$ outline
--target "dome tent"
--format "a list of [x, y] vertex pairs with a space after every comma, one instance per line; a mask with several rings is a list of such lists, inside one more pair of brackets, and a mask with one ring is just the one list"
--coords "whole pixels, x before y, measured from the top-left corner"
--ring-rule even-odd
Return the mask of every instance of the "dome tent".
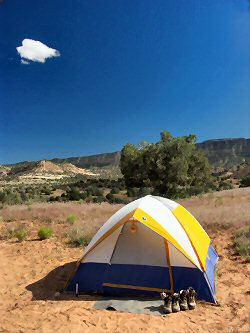
[[214, 273], [218, 257], [207, 234], [195, 218], [182, 206], [171, 200], [160, 197], [149, 195], [134, 201], [123, 207], [112, 216], [97, 232], [78, 261], [75, 273], [66, 290], [75, 292], [77, 284], [79, 293], [100, 293], [106, 295], [126, 295], [130, 294], [141, 295], [157, 295], [161, 292], [178, 292], [191, 286], [198, 292], [198, 298], [210, 302], [216, 302]]

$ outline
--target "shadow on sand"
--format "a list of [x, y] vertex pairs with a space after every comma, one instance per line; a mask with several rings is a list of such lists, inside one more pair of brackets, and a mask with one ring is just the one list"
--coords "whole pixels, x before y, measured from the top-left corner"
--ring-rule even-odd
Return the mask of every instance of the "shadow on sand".
[[[62, 293], [66, 286], [68, 281], [73, 275], [76, 268], [76, 261], [67, 263], [52, 270], [46, 276], [39, 280], [33, 283], [26, 286], [26, 289], [32, 292], [33, 300], [67, 300], [78, 299], [72, 294]], [[60, 297], [55, 297], [56, 292], [60, 292]]]
[[41, 279], [33, 283], [26, 286], [26, 289], [32, 292], [33, 300], [44, 300], [63, 301], [68, 300], [81, 301], [85, 300], [90, 301], [96, 301], [96, 309], [104, 309], [112, 311], [122, 311], [136, 313], [140, 313], [163, 314], [163, 306], [159, 304], [159, 300], [145, 297], [142, 298], [133, 296], [133, 297], [107, 297], [100, 295], [80, 295], [77, 297], [72, 293], [63, 292], [69, 280], [73, 275], [76, 269], [76, 261], [67, 263], [54, 269]]

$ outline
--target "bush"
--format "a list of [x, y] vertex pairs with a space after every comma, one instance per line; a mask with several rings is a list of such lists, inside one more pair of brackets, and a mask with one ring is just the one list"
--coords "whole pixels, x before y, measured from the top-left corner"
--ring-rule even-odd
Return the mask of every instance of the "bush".
[[222, 181], [219, 183], [218, 190], [226, 190], [233, 189], [233, 185], [229, 183]]
[[27, 233], [24, 226], [22, 225], [19, 226], [13, 229], [8, 229], [7, 232], [7, 238], [17, 238], [19, 242], [20, 242], [24, 241], [27, 237]]
[[91, 236], [85, 233], [85, 232], [83, 229], [75, 228], [73, 229], [72, 229], [68, 235], [70, 242], [72, 245], [78, 247], [83, 246], [87, 246], [89, 243], [91, 239]]
[[113, 190], [110, 191], [111, 194], [118, 194], [120, 192], [119, 188], [115, 187], [111, 189]]
[[106, 198], [105, 197], [101, 195], [101, 196], [94, 197], [93, 199], [93, 203], [99, 203], [106, 202]]
[[108, 201], [113, 200], [114, 196], [113, 194], [109, 193], [106, 195], [106, 198]]
[[85, 192], [80, 192], [78, 188], [75, 187], [71, 188], [68, 192], [67, 190], [66, 197], [67, 199], [73, 201], [77, 201], [83, 199], [83, 200], [87, 197], [87, 193]]
[[52, 194], [52, 190], [49, 188], [45, 187], [41, 189], [41, 194], [47, 195], [51, 195]]
[[67, 220], [66, 221], [70, 224], [74, 224], [77, 219], [77, 216], [74, 214], [70, 214], [67, 218]]
[[0, 192], [0, 201], [1, 203], [10, 205], [21, 204], [22, 202], [21, 194], [14, 190], [7, 189], [7, 190]]
[[237, 231], [235, 237], [235, 245], [237, 253], [239, 254], [246, 259], [247, 262], [250, 262], [250, 227], [248, 226]]
[[60, 202], [64, 200], [64, 198], [60, 196], [52, 196], [47, 200], [50, 202]]
[[27, 234], [24, 228], [22, 229], [17, 230], [15, 236], [18, 240], [20, 242], [24, 241], [27, 237]]
[[52, 236], [53, 232], [52, 228], [48, 227], [43, 227], [41, 228], [40, 228], [38, 232], [38, 236], [40, 240], [44, 240], [50, 238]]
[[89, 197], [90, 195], [95, 196], [101, 196], [103, 195], [103, 191], [100, 189], [94, 186], [93, 187], [89, 186], [87, 189], [87, 193]]
[[119, 204], [128, 204], [130, 201], [126, 199], [114, 197], [110, 202], [110, 203]]
[[139, 188], [129, 188], [128, 187], [127, 192], [128, 197], [138, 197], [139, 195]]
[[139, 196], [142, 197], [147, 196], [145, 195], [150, 195], [152, 193], [153, 189], [148, 187], [143, 187], [141, 188], [140, 188], [139, 192]]
[[240, 187], [250, 187], [250, 176], [248, 176], [246, 177], [241, 180]]
[[129, 201], [125, 199], [117, 197], [116, 198], [113, 194], [109, 193], [106, 195], [106, 199], [107, 199], [109, 203], [114, 204], [127, 204]]

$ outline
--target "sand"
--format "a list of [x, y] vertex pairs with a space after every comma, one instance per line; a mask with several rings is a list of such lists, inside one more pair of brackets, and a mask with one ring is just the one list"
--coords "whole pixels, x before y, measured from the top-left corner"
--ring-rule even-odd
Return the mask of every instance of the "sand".
[[28, 240], [22, 243], [18, 243], [13, 240], [0, 240], [0, 249], [1, 264], [0, 273], [0, 332], [87, 332], [167, 332], [219, 332], [223, 333], [250, 332], [250, 265], [234, 253], [233, 246], [232, 230], [216, 230], [210, 235], [220, 255], [218, 284], [218, 299], [220, 306], [214, 306], [199, 303], [196, 310], [172, 314], [166, 317], [160, 317], [152, 315], [122, 313], [104, 310], [96, 310], [92, 308], [94, 301], [87, 297], [78, 299], [71, 295], [62, 295], [57, 299], [54, 293], [62, 288], [69, 273], [72, 269], [82, 250], [78, 248], [70, 248], [68, 244], [55, 238], [43, 241], [36, 240], [34, 235]]

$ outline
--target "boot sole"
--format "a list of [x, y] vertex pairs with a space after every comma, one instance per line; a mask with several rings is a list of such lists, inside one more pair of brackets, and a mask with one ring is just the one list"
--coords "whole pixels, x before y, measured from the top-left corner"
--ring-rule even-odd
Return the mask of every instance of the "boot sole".
[[180, 310], [182, 311], [186, 311], [190, 308], [186, 307], [181, 307]]
[[194, 306], [189, 306], [189, 310], [193, 310], [197, 307]]

